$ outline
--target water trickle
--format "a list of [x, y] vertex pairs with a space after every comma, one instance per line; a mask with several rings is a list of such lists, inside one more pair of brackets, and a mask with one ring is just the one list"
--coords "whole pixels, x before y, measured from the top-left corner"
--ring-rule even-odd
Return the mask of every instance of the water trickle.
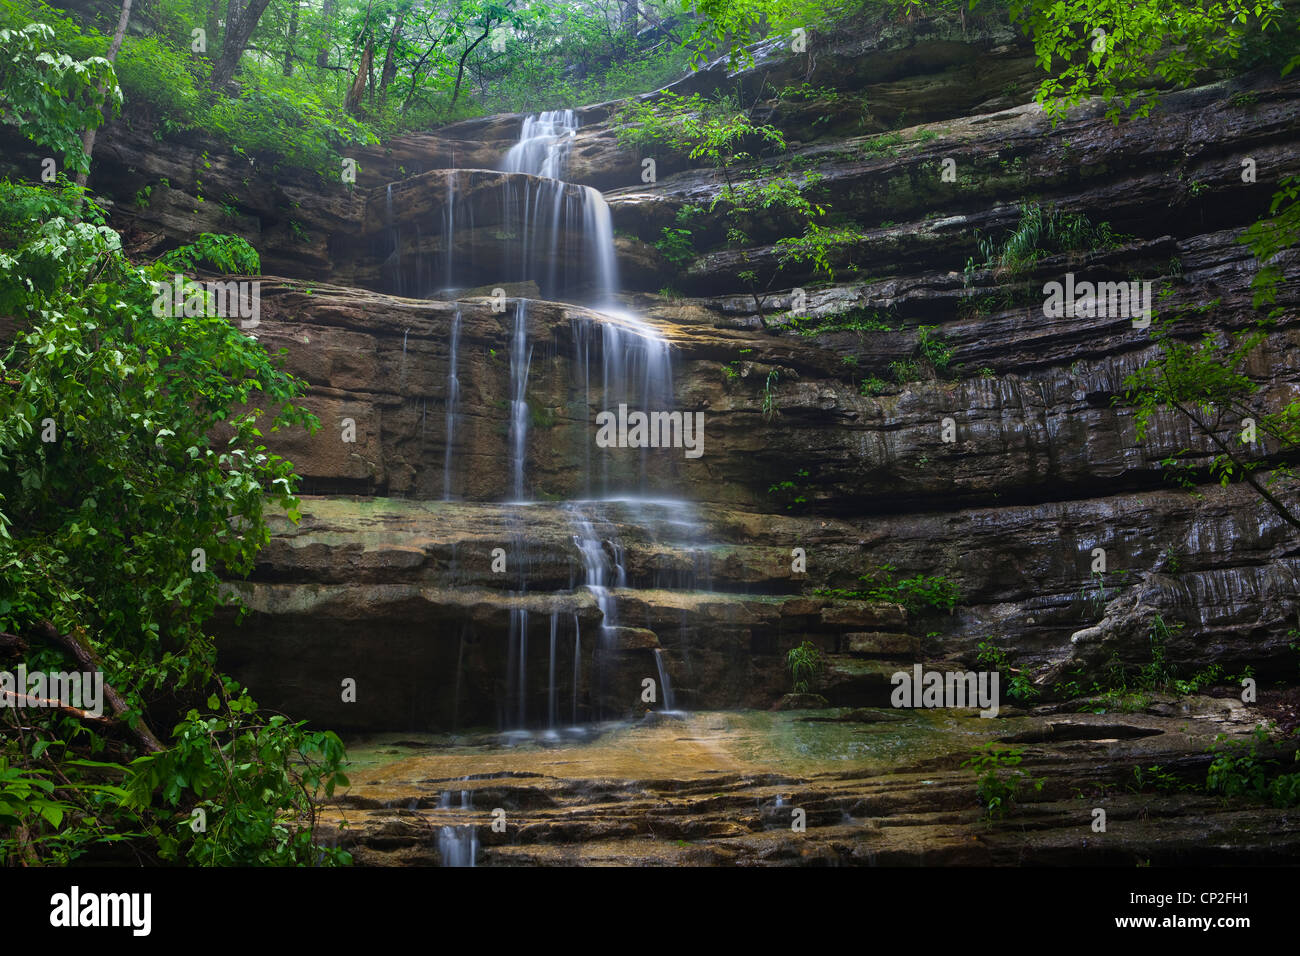
[[[602, 195], [595, 188], [563, 182], [569, 155], [579, 124], [573, 110], [562, 110], [526, 117], [519, 140], [507, 153], [501, 166], [504, 172], [514, 174], [500, 191], [502, 232], [514, 239], [503, 252], [503, 280], [514, 282], [535, 281], [546, 299], [612, 304], [618, 285], [611, 212]], [[443, 216], [446, 223], [452, 213]]]
[[460, 390], [458, 374], [458, 347], [462, 316], [461, 311], [457, 309], [453, 317], [451, 335], [446, 407], [446, 444], [444, 468], [444, 500], [451, 500], [452, 460], [454, 445], [454, 437]]
[[655, 648], [654, 652], [662, 694], [663, 710], [667, 712], [676, 712], [674, 695], [670, 678], [665, 668], [662, 649]]
[[601, 627], [602, 637], [607, 636], [617, 624], [617, 610], [615, 598], [610, 590], [610, 585], [621, 587], [626, 583], [625, 572], [621, 564], [608, 561], [602, 540], [598, 535], [590, 518], [583, 508], [584, 502], [570, 502], [565, 505], [575, 529], [573, 540], [583, 560], [584, 579], [583, 584], [592, 592], [603, 615]]
[[578, 616], [574, 614], [574, 656], [573, 679], [572, 722], [575, 726], [578, 721], [578, 701], [580, 681], [581, 646], [580, 626]]
[[512, 396], [510, 428], [511, 485], [514, 502], [524, 501], [524, 472], [528, 418], [526, 391], [532, 351], [527, 339], [527, 300], [519, 299], [516, 304], [514, 330], [510, 364]]
[[454, 268], [455, 216], [456, 192], [456, 170], [448, 169], [446, 177], [445, 213], [443, 218], [444, 280], [444, 289], [450, 290], [456, 286]]
[[556, 654], [557, 650], [558, 624], [558, 612], [552, 612], [550, 620], [550, 648], [549, 671], [548, 706], [548, 729], [554, 730], [557, 722]]
[[518, 711], [517, 726], [521, 729], [526, 728], [526, 678], [528, 610], [523, 608], [512, 609], [512, 627], [518, 629], [519, 643], [518, 686]]
[[479, 841], [476, 828], [472, 826], [442, 826], [439, 832], [439, 852], [443, 867], [475, 867]]

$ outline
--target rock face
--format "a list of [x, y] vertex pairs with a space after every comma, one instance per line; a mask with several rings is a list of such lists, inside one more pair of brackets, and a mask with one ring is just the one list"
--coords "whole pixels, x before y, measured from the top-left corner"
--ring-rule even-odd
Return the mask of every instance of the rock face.
[[[1091, 103], [1056, 125], [1028, 100], [1034, 58], [1006, 25], [971, 19], [826, 37], [815, 65], [765, 47], [755, 68], [730, 77], [719, 64], [676, 85], [681, 93], [738, 82], [792, 143], [786, 169], [819, 173], [829, 205], [865, 237], [833, 252], [838, 284], [817, 286], [809, 270], [780, 264], [781, 221], [755, 221], [747, 249], [725, 248], [722, 221], [705, 213], [697, 227], [698, 256], [678, 269], [653, 247], [684, 205], [712, 203], [722, 180], [680, 156], [657, 156], [658, 181], [641, 182], [642, 156], [618, 146], [616, 104], [586, 108], [570, 151], [566, 190], [602, 189], [611, 209], [624, 304], [671, 346], [673, 411], [703, 416], [703, 452], [597, 448], [595, 416], [616, 403], [610, 363], [647, 375], [651, 355], [635, 320], [541, 297], [544, 275], [514, 276], [507, 261], [532, 177], [498, 171], [523, 117], [485, 117], [365, 152], [357, 184], [319, 182], [304, 174], [248, 178], [240, 160], [204, 142], [165, 150], [120, 126], [102, 134], [97, 175], [115, 188], [113, 218], [136, 252], [154, 254], [200, 231], [239, 231], [264, 253], [260, 339], [308, 384], [320, 431], [267, 436], [303, 477], [304, 523], [280, 526], [242, 592], [252, 616], [218, 627], [226, 661], [266, 703], [345, 729], [428, 730], [497, 722], [502, 727], [640, 713], [645, 678], [689, 709], [774, 706], [791, 688], [786, 652], [808, 640], [825, 655], [814, 691], [835, 706], [883, 706], [892, 672], [916, 662], [975, 662], [979, 642], [990, 639], [1043, 686], [1120, 661], [1146, 664], [1155, 618], [1170, 626], [1166, 655], [1181, 677], [1207, 665], [1293, 678], [1300, 552], [1295, 531], [1245, 486], [1177, 488], [1161, 462], [1187, 449], [1208, 465], [1216, 450], [1178, 415], [1158, 411], [1138, 442], [1132, 411], [1117, 403], [1126, 377], [1155, 354], [1149, 333], [1126, 316], [1046, 318], [1042, 306], [1047, 281], [1150, 281], [1161, 314], [1182, 313], [1180, 335], [1229, 334], [1255, 323], [1250, 284], [1257, 267], [1238, 235], [1266, 209], [1278, 179], [1300, 171], [1300, 80], [1256, 76], [1167, 96], [1151, 118], [1115, 126]], [[1003, 238], [1030, 199], [1109, 223], [1119, 238], [1111, 249], [1043, 258], [1016, 280], [965, 266], [983, 237]], [[1297, 255], [1284, 255], [1276, 321], [1252, 362], [1264, 410], [1295, 400], [1300, 385]], [[942, 574], [961, 591], [952, 615], [853, 600], [860, 576], [888, 564], [897, 578]], [[438, 300], [449, 194], [473, 215], [457, 224], [460, 300]], [[805, 83], [840, 95], [774, 98], [761, 90]], [[364, 689], [355, 705], [340, 703], [339, 682], [351, 676]], [[559, 249], [586, 238], [573, 221], [554, 231]], [[1260, 439], [1256, 460], [1276, 467], [1276, 447]], [[756, 305], [743, 272], [772, 291]], [[923, 361], [935, 341], [951, 352], [941, 363]], [[1259, 182], [1242, 181], [1243, 159], [1253, 159]]]

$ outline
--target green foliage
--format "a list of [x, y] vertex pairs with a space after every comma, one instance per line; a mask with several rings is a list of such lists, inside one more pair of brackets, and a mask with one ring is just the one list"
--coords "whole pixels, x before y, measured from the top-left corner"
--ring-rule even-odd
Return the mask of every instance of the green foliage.
[[1138, 441], [1144, 441], [1154, 415], [1163, 408], [1171, 409], [1184, 419], [1210, 444], [1210, 452], [1185, 450], [1161, 463], [1174, 475], [1190, 483], [1189, 472], [1199, 465], [1208, 470], [1210, 477], [1225, 486], [1234, 481], [1244, 481], [1288, 523], [1300, 528], [1300, 516], [1271, 489], [1278, 483], [1294, 480], [1294, 469], [1285, 463], [1274, 466], [1266, 478], [1256, 474], [1262, 463], [1252, 455], [1250, 435], [1242, 429], [1242, 419], [1254, 420], [1257, 434], [1287, 453], [1300, 446], [1300, 400], [1293, 400], [1272, 411], [1254, 404], [1259, 386], [1246, 370], [1255, 351], [1264, 344], [1268, 334], [1268, 321], [1231, 334], [1211, 329], [1191, 343], [1174, 338], [1178, 316], [1167, 319], [1156, 317], [1149, 331], [1158, 350], [1153, 360], [1124, 378], [1125, 395], [1114, 399], [1135, 409], [1134, 422]]
[[81, 131], [103, 124], [105, 107], [119, 109], [122, 99], [112, 64], [102, 57], [92, 56], [78, 61], [58, 47], [55, 30], [43, 23], [31, 23], [18, 30], [0, 29], [0, 122], [16, 126], [25, 137], [40, 146], [61, 153], [66, 167], [79, 172], [89, 169], [89, 157], [82, 152]]
[[962, 763], [962, 767], [971, 769], [976, 775], [976, 789], [979, 802], [990, 820], [1000, 819], [1013, 809], [1022, 792], [1022, 787], [1029, 786], [1040, 793], [1046, 781], [1041, 778], [1034, 778], [1018, 767], [1023, 761], [1024, 747], [1002, 748], [991, 742], [980, 748], [974, 748], [973, 755]]
[[997, 671], [1006, 679], [1007, 693], [1009, 697], [1026, 703], [1039, 696], [1039, 692], [1028, 678], [1012, 667], [1006, 654], [994, 644], [991, 636], [978, 643], [977, 663], [989, 667]]
[[860, 386], [860, 393], [865, 396], [872, 397], [877, 396], [884, 392], [889, 387], [887, 383], [878, 377], [872, 376], [863, 380]]
[[260, 258], [254, 248], [245, 240], [238, 236], [206, 233], [202, 233], [194, 241], [163, 254], [157, 261], [162, 267], [186, 271], [192, 271], [201, 264], [221, 273], [255, 275], [260, 273]]
[[679, 267], [685, 266], [695, 258], [696, 253], [691, 240], [691, 230], [671, 227], [662, 227], [662, 238], [654, 243], [655, 248], [672, 264]]
[[[209, 714], [192, 708], [173, 732], [173, 746], [161, 753], [138, 758], [131, 765], [128, 806], [139, 809], [149, 808], [160, 795], [164, 805], [186, 811], [176, 826], [154, 825], [162, 860], [184, 859], [192, 865], [226, 866], [307, 865], [349, 862], [346, 852], [313, 844], [314, 806], [308, 795], [332, 796], [336, 787], [350, 783], [342, 771], [345, 750], [333, 732], [307, 732], [304, 722], [290, 723], [280, 714], [263, 719], [246, 691], [227, 678], [220, 692], [208, 697]], [[206, 826], [198, 833], [190, 823], [201, 809]]]
[[895, 580], [893, 565], [885, 564], [858, 578], [867, 586], [859, 589], [816, 589], [815, 594], [847, 599], [901, 604], [912, 614], [937, 611], [952, 613], [960, 599], [960, 590], [956, 583], [942, 576], [917, 575]]
[[242, 155], [267, 158], [313, 170], [332, 179], [339, 176], [341, 151], [349, 147], [376, 144], [379, 138], [365, 124], [341, 111], [336, 103], [321, 90], [268, 69], [250, 67], [243, 72], [243, 88], [239, 98], [219, 97], [207, 112], [196, 120], [197, 125], [231, 142]]
[[936, 376], [945, 376], [949, 371], [954, 351], [952, 347], [943, 342], [935, 332], [937, 326], [919, 326], [918, 331], [918, 350], [920, 355], [930, 367]]
[[[765, 322], [763, 304], [777, 275], [793, 264], [811, 266], [813, 276], [833, 281], [837, 254], [864, 238], [858, 230], [847, 225], [828, 226], [816, 221], [828, 212], [813, 196], [823, 177], [811, 172], [800, 176], [780, 175], [753, 165], [762, 154], [787, 150], [783, 134], [774, 126], [756, 123], [732, 95], [710, 99], [697, 93], [686, 96], [667, 91], [648, 101], [629, 100], [617, 115], [618, 139], [623, 146], [640, 151], [666, 148], [694, 161], [703, 161], [721, 171], [725, 184], [708, 206], [708, 212], [718, 216], [726, 245], [740, 250], [743, 259], [755, 225], [777, 225], [793, 234], [777, 238], [778, 267], [763, 285], [755, 269], [740, 269], [737, 276], [748, 286], [760, 319]], [[692, 236], [681, 216], [676, 227], [665, 227], [656, 247], [671, 261], [681, 265], [693, 256]], [[687, 207], [692, 218], [702, 212], [696, 207]]]
[[904, 360], [897, 360], [889, 362], [889, 369], [898, 385], [920, 380], [922, 376], [920, 366], [913, 360], [908, 359]]
[[768, 489], [768, 493], [786, 502], [786, 510], [794, 510], [808, 504], [808, 498], [804, 492], [806, 479], [811, 475], [808, 469], [799, 469], [794, 475], [792, 480], [786, 480], [770, 485]]
[[812, 318], [795, 318], [792, 324], [800, 335], [811, 337], [834, 332], [848, 331], [867, 332], [885, 332], [902, 331], [901, 326], [896, 328], [891, 322], [884, 321], [887, 317], [892, 318], [892, 313], [885, 311], [860, 307], [840, 313]]
[[631, 100], [623, 105], [616, 117], [618, 142], [624, 147], [637, 150], [664, 147], [694, 160], [703, 160], [718, 168], [729, 167], [753, 159], [754, 151], [766, 148], [784, 152], [786, 148], [784, 137], [775, 127], [754, 123], [733, 97], [726, 96], [710, 99], [697, 92], [687, 96], [666, 90], [652, 100]]
[[195, 128], [201, 128], [205, 110], [200, 92], [202, 83], [197, 61], [157, 36], [129, 36], [125, 38], [114, 64], [126, 101], [133, 109], [146, 107], [155, 124], [155, 136], [160, 139]]
[[[1216, 745], [1213, 752], [1217, 754], [1207, 773], [1206, 788], [1209, 792], [1220, 793], [1225, 797], [1242, 797], [1267, 803], [1279, 808], [1300, 806], [1300, 771], [1286, 773], [1280, 772], [1285, 765], [1278, 748], [1272, 743], [1268, 728], [1257, 724], [1249, 741], [1230, 741], [1222, 734], [1216, 740]], [[1290, 762], [1293, 766], [1300, 758], [1300, 750], [1292, 749]]]
[[753, 64], [753, 57], [746, 45], [757, 36], [773, 35], [790, 37], [795, 28], [809, 29], [810, 25], [826, 21], [835, 8], [828, 0], [795, 0], [791, 2], [777, 2], [773, 0], [697, 0], [693, 9], [700, 15], [686, 44], [692, 52], [692, 65], [698, 68], [706, 64], [713, 52], [722, 49], [726, 54], [731, 68]]
[[[828, 282], [834, 282], [836, 275], [831, 257], [838, 251], [851, 248], [866, 238], [856, 227], [843, 226], [831, 227], [810, 221], [805, 224], [803, 233], [799, 236], [779, 238], [776, 244], [780, 252], [779, 262], [784, 266], [793, 263], [812, 265], [812, 275], [824, 277]], [[816, 207], [819, 215], [822, 207]]]
[[823, 657], [819, 647], [805, 639], [800, 645], [790, 650], [787, 655], [787, 665], [791, 671], [794, 694], [808, 694], [823, 666]]
[[1157, 613], [1152, 619], [1148, 634], [1149, 661], [1135, 668], [1125, 664], [1114, 652], [1107, 664], [1103, 680], [1094, 680], [1085, 692], [1082, 681], [1082, 667], [1076, 668], [1070, 680], [1057, 682], [1052, 689], [1055, 694], [1065, 697], [1091, 696], [1083, 708], [1100, 714], [1108, 711], [1139, 712], [1149, 706], [1155, 693], [1193, 694], [1209, 686], [1238, 683], [1252, 674], [1248, 666], [1241, 675], [1228, 676], [1221, 665], [1212, 663], [1183, 678], [1176, 677], [1176, 668], [1168, 661], [1166, 644], [1185, 627], [1182, 622], [1170, 623]]
[[[129, 707], [106, 736], [59, 711], [23, 712], [24, 735], [3, 734], [0, 751], [8, 769], [3, 800], [22, 824], [0, 834], [0, 856], [30, 862], [66, 862], [126, 840], [139, 856], [197, 862], [314, 863], [311, 804], [317, 792], [343, 782], [338, 740], [259, 712], [249, 698], [220, 677], [205, 623], [229, 599], [218, 578], [245, 575], [270, 534], [264, 513], [269, 498], [297, 521], [293, 467], [262, 444], [262, 428], [317, 427], [315, 418], [294, 404], [304, 387], [227, 319], [208, 315], [154, 316], [155, 281], [168, 282], [168, 270], [204, 261], [221, 268], [257, 269], [256, 253], [244, 243], [209, 235], [148, 268], [131, 265], [96, 205], [85, 202], [80, 223], [70, 221], [81, 194], [65, 183], [45, 189], [4, 183], [0, 185], [0, 312], [20, 317], [0, 359], [0, 630], [28, 636], [30, 668], [73, 670], [64, 646], [43, 636], [48, 632], [73, 636], [102, 660], [105, 681], [120, 693]], [[131, 730], [167, 711], [186, 714], [161, 753], [148, 754]], [[185, 821], [194, 807], [211, 809], [208, 834], [193, 833]], [[206, 713], [184, 702], [208, 699]], [[5, 708], [0, 721], [12, 722], [17, 712]], [[51, 426], [55, 441], [41, 440]]]
[[1011, 15], [1033, 40], [1039, 64], [1049, 75], [1040, 85], [1036, 98], [1058, 121], [1071, 106], [1093, 95], [1109, 101], [1108, 116], [1116, 121], [1127, 110], [1134, 116], [1147, 116], [1157, 100], [1151, 87], [1160, 85], [1191, 86], [1201, 69], [1237, 58], [1247, 36], [1280, 28], [1282, 6], [1253, 0], [1224, 0], [1211, 4], [1188, 0], [1010, 0]]
[[903, 143], [903, 135], [897, 131], [873, 137], [861, 145], [862, 152], [869, 156], [895, 156], [900, 151], [896, 148]]
[[1139, 765], [1133, 768], [1134, 782], [1130, 785], [1130, 789], [1136, 792], [1148, 789], [1152, 789], [1162, 792], [1171, 793], [1196, 789], [1195, 785], [1183, 781], [1173, 772], [1164, 768], [1160, 765], [1154, 765], [1144, 768]]
[[[1016, 227], [998, 244], [990, 238], [976, 239], [984, 262], [982, 268], [993, 270], [998, 275], [1018, 276], [1030, 272], [1041, 259], [1054, 254], [1100, 250], [1116, 246], [1118, 239], [1106, 222], [1094, 226], [1086, 215], [1064, 213], [1051, 206], [1045, 211], [1039, 203], [1023, 202], [1020, 207], [1020, 218]], [[966, 270], [967, 284], [977, 267], [973, 259], [968, 261]]]
[[1281, 181], [1270, 203], [1270, 218], [1262, 219], [1246, 229], [1238, 240], [1248, 246], [1260, 265], [1258, 272], [1252, 281], [1255, 308], [1261, 309], [1276, 302], [1277, 288], [1283, 277], [1282, 268], [1277, 260], [1280, 253], [1295, 246], [1300, 240], [1300, 176], [1288, 176]]
[[692, 238], [694, 223], [704, 210], [696, 204], [687, 204], [679, 208], [675, 217], [676, 227], [662, 227], [662, 238], [654, 244], [656, 249], [671, 263], [679, 268], [685, 266], [695, 258], [696, 252]]

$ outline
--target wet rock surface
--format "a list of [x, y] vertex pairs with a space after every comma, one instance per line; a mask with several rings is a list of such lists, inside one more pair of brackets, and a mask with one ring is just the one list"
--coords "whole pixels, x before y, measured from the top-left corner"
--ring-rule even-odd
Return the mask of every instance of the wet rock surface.
[[[396, 743], [354, 742], [350, 752], [366, 765], [352, 773], [352, 788], [321, 810], [324, 832], [366, 865], [444, 865], [445, 827], [477, 838], [476, 865], [740, 866], [903, 865], [1150, 865], [1290, 862], [1300, 839], [1286, 812], [1194, 792], [1212, 758], [1206, 752], [1217, 734], [1239, 736], [1253, 724], [1242, 708], [1200, 698], [1176, 718], [1146, 714], [982, 718], [886, 710], [872, 713], [889, 720], [844, 721], [844, 711], [794, 712], [772, 715], [692, 714], [680, 721], [587, 728], [581, 737], [567, 731], [502, 748], [495, 735]], [[962, 767], [971, 746], [993, 738], [1023, 740], [1019, 796], [1005, 817], [991, 818], [979, 804], [975, 771]], [[1162, 767], [1162, 791], [1139, 785], [1135, 768]], [[1094, 830], [1095, 809], [1105, 810], [1105, 833]]]

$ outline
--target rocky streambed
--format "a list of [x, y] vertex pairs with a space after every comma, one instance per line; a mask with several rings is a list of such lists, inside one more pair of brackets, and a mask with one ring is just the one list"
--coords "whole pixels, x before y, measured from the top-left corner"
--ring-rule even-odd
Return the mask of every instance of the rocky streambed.
[[[792, 712], [702, 712], [564, 729], [552, 735], [393, 735], [352, 741], [352, 788], [320, 809], [324, 833], [368, 865], [594, 865], [627, 866], [718, 865], [985, 865], [990, 864], [1151, 865], [1291, 862], [1300, 845], [1296, 814], [1199, 792], [1218, 735], [1243, 739], [1256, 720], [1234, 700], [1196, 697], [1155, 701], [1141, 713], [1007, 712], [991, 721], [969, 713], [846, 708]], [[1021, 752], [1022, 763], [999, 774], [1010, 785], [1022, 772], [1015, 801], [1000, 818], [991, 818], [977, 798], [979, 771], [961, 765], [988, 742]], [[1104, 811], [1104, 832], [1097, 830], [1098, 810]]]

